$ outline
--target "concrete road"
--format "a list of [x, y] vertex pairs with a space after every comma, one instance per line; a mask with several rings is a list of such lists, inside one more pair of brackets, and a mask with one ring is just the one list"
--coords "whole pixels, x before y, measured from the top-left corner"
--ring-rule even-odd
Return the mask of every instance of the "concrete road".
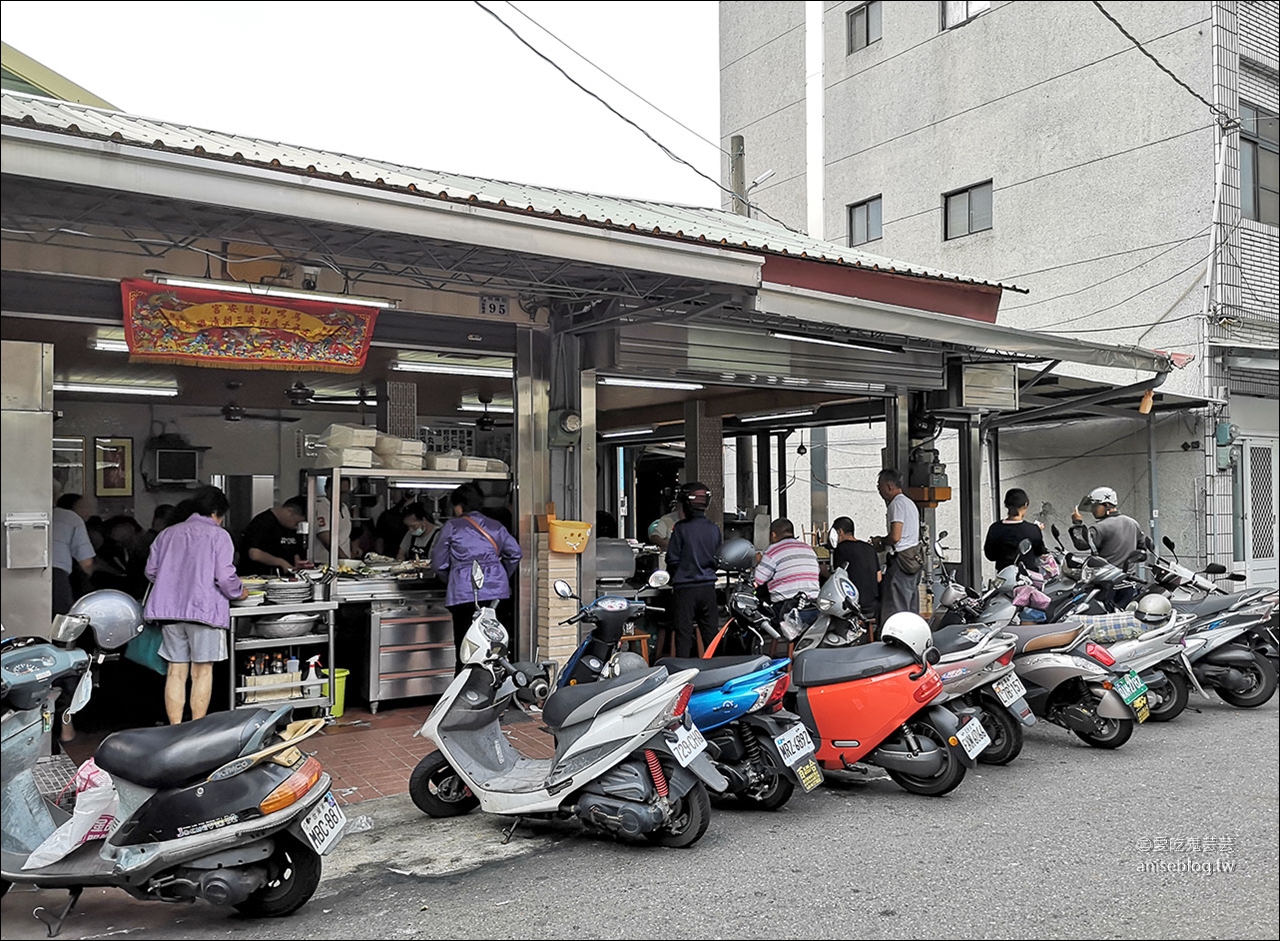
[[[326, 876], [314, 900], [290, 920], [255, 923], [203, 904], [178, 907], [136, 902], [118, 892], [87, 892], [62, 934], [67, 938], [620, 938], [1276, 938], [1280, 919], [1277, 819], [1278, 701], [1251, 712], [1193, 700], [1193, 708], [1172, 724], [1143, 726], [1126, 746], [1114, 753], [1091, 749], [1060, 728], [1041, 725], [1029, 730], [1024, 754], [1008, 768], [978, 768], [951, 796], [933, 799], [908, 795], [887, 780], [828, 785], [773, 814], [718, 810], [703, 841], [687, 851], [627, 845], [565, 827], [523, 827], [508, 846], [500, 845], [500, 820], [478, 814], [452, 821], [430, 821], [405, 798], [389, 798], [349, 807], [350, 815], [368, 815], [374, 828], [347, 838], [326, 862]], [[3, 901], [3, 939], [45, 936], [30, 914], [35, 905], [55, 905], [60, 894], [14, 887]]]

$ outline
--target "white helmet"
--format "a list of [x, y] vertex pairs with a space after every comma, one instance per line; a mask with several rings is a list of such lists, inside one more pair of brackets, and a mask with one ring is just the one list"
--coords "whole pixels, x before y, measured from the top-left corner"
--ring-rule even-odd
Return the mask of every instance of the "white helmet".
[[923, 662], [925, 652], [932, 642], [932, 636], [927, 622], [915, 613], [903, 611], [894, 614], [886, 620], [880, 632], [880, 639], [887, 642], [895, 642], [909, 649]]
[[1089, 501], [1094, 504], [1108, 504], [1114, 506], [1118, 506], [1118, 497], [1116, 492], [1113, 488], [1107, 487], [1098, 487], [1091, 491], [1089, 495]]
[[1137, 602], [1133, 615], [1141, 622], [1149, 624], [1162, 624], [1168, 621], [1173, 612], [1172, 605], [1168, 597], [1161, 594], [1152, 593], [1144, 596]]

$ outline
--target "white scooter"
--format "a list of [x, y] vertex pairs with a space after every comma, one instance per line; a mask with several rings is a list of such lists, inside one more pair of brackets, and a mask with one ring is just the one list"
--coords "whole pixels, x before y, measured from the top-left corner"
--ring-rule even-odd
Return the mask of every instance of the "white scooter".
[[[464, 668], [438, 701], [418, 734], [429, 738], [439, 749], [420, 760], [410, 779], [410, 795], [419, 809], [434, 817], [464, 815], [478, 804], [484, 811], [516, 818], [504, 834], [508, 841], [522, 817], [580, 818], [588, 827], [675, 847], [689, 847], [700, 839], [709, 824], [710, 804], [706, 786], [722, 792], [729, 785], [705, 754], [706, 742], [686, 712], [697, 670], [684, 670], [671, 675], [662, 667], [630, 672], [614, 679], [560, 688], [546, 699], [541, 716], [556, 740], [555, 757], [535, 760], [518, 752], [501, 732], [500, 717], [513, 699], [536, 703], [552, 685], [546, 669], [506, 661], [508, 634], [491, 607], [477, 605], [477, 612], [460, 648]], [[477, 597], [484, 580], [478, 563], [471, 572]]]

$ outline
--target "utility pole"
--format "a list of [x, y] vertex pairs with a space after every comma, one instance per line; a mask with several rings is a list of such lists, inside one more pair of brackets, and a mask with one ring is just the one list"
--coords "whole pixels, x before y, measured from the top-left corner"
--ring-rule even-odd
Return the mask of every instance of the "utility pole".
[[746, 192], [745, 157], [744, 136], [735, 134], [731, 137], [730, 154], [730, 188], [733, 194], [732, 208], [734, 213], [748, 217], [749, 213]]

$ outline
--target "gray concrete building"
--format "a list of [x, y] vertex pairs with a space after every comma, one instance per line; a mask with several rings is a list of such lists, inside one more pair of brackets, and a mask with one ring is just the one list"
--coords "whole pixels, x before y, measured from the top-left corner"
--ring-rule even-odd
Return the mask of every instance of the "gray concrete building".
[[[1280, 342], [1280, 195], [1277, 136], [1280, 2], [1211, 0], [1183, 2], [1014, 2], [903, 0], [784, 2], [720, 3], [722, 146], [742, 136], [752, 205], [792, 226], [870, 252], [1025, 287], [1001, 301], [1000, 324], [1167, 351], [1186, 361], [1160, 388], [1152, 422], [1107, 416], [1064, 424], [1005, 428], [999, 434], [1000, 485], [1027, 488], [1035, 517], [1063, 525], [1074, 503], [1096, 485], [1116, 488], [1124, 511], [1177, 542], [1184, 556], [1221, 561], [1261, 584], [1277, 584], [1278, 346]], [[796, 463], [791, 514], [818, 528], [802, 492], [805, 480], [824, 492], [825, 517], [847, 513], [873, 527], [881, 511], [873, 495], [879, 430], [826, 429], [825, 453]], [[1147, 454], [1155, 446], [1156, 506], [1151, 506]], [[1087, 366], [1054, 373], [1092, 378]], [[824, 466], [821, 482], [809, 464]]]

